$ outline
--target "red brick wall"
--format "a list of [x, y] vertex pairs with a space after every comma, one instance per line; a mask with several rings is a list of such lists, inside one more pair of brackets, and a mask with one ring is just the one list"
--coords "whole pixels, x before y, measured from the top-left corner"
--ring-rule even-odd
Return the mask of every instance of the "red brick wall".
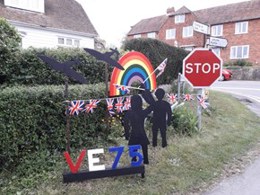
[[256, 20], [252, 20], [248, 21], [248, 33], [244, 34], [235, 34], [235, 23], [228, 23], [223, 25], [223, 37], [228, 40], [228, 44], [227, 47], [221, 50], [221, 58], [222, 58], [224, 62], [235, 61], [230, 59], [230, 48], [233, 46], [245, 45], [249, 45], [249, 58], [244, 60], [250, 61], [255, 65], [256, 65], [260, 66], [260, 19]]
[[[166, 22], [162, 27], [158, 35], [159, 39], [170, 45], [174, 46], [174, 42], [176, 41], [178, 42], [178, 46], [189, 45], [195, 45], [195, 47], [202, 47], [203, 45], [203, 35], [194, 31], [192, 37], [189, 37], [183, 38], [182, 34], [183, 30], [183, 27], [192, 26], [193, 22], [195, 18], [192, 14], [186, 14], [185, 17], [185, 22], [183, 23], [179, 23], [175, 24], [174, 17], [175, 16], [170, 16]], [[166, 40], [166, 30], [168, 29], [172, 29], [175, 28], [176, 30], [176, 38], [174, 39], [170, 39]]]

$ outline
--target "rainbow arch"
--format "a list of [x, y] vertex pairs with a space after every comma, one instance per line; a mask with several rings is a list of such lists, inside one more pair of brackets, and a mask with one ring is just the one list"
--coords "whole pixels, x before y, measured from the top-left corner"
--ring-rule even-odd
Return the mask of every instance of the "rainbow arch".
[[[153, 70], [154, 71], [153, 67], [147, 57], [143, 54], [139, 52], [133, 51], [129, 52], [123, 56], [119, 59], [118, 63], [122, 65], [125, 70], [121, 70], [116, 68], [114, 68], [111, 76], [110, 87], [110, 96], [115, 96], [126, 95], [124, 94], [126, 93], [116, 89], [115, 84], [121, 85], [130, 86], [135, 82], [138, 82], [143, 83], [143, 81], [147, 78], [148, 78], [145, 82], [144, 84], [146, 88], [146, 89], [153, 90], [157, 87], [155, 74], [152, 74]], [[148, 76], [151, 75], [150, 77]]]

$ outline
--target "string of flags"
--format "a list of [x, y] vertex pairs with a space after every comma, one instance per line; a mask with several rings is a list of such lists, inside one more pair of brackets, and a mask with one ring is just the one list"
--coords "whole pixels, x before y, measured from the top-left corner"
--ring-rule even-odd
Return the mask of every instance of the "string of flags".
[[[98, 99], [86, 100], [79, 100], [67, 101], [68, 103], [66, 114], [73, 116], [77, 116], [81, 113], [87, 114], [85, 113], [93, 113], [95, 108], [97, 108], [99, 103], [103, 100], [105, 100], [107, 104], [107, 110], [111, 116], [115, 115], [117, 113], [122, 113], [122, 112], [130, 109], [131, 107], [131, 96], [121, 96], [123, 97], [111, 98]], [[166, 94], [167, 100], [171, 105], [172, 105], [178, 102], [178, 99], [177, 94], [170, 93], [172, 94]], [[199, 103], [203, 109], [207, 109], [208, 105], [207, 101], [206, 103], [206, 98], [199, 95], [197, 95], [197, 99]], [[183, 94], [182, 98], [183, 102], [189, 102], [194, 100], [193, 95], [191, 94]]]

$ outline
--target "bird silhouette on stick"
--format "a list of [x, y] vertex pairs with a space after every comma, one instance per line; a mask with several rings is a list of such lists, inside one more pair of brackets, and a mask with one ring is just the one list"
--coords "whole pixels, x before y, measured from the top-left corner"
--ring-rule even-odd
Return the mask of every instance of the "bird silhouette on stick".
[[46, 63], [53, 69], [62, 73], [70, 78], [71, 78], [76, 81], [80, 83], [85, 84], [87, 83], [87, 81], [82, 75], [75, 71], [72, 67], [73, 65], [81, 63], [78, 61], [80, 60], [72, 60], [61, 63], [52, 58], [45, 55], [37, 55], [40, 59]]
[[86, 48], [84, 48], [84, 50], [93, 56], [98, 60], [104, 61], [105, 62], [121, 70], [124, 70], [124, 68], [116, 61], [111, 58], [112, 55], [117, 54], [118, 57], [119, 53], [117, 50], [118, 49], [112, 49], [110, 48], [111, 51], [109, 52], [102, 53], [92, 49]]

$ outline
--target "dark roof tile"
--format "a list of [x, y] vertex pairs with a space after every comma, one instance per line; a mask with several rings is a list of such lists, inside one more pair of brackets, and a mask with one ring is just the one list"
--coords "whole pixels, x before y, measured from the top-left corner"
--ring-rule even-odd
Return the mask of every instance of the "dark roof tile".
[[161, 28], [162, 26], [166, 21], [168, 17], [165, 15], [161, 16], [159, 16], [151, 18], [145, 19], [142, 20], [135, 25], [134, 26], [129, 32], [128, 35], [139, 34], [139, 33], [154, 32], [158, 32]]
[[26, 11], [19, 9], [9, 7], [5, 7], [2, 0], [0, 0], [0, 16], [6, 18], [7, 20], [19, 22], [47, 27], [58, 29], [70, 30], [73, 31], [90, 34], [96, 37], [98, 34], [90, 20], [80, 4], [73, 0], [45, 0], [45, 13], [40, 13], [36, 12]]

